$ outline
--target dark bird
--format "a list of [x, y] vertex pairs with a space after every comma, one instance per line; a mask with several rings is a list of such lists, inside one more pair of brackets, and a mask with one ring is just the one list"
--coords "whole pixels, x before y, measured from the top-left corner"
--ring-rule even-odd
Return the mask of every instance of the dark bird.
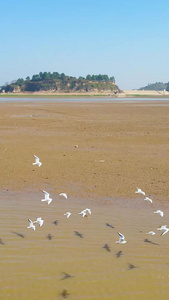
[[137, 268], [137, 267], [130, 263], [128, 263], [128, 270], [130, 270], [136, 268]]
[[108, 250], [106, 251], [111, 252], [110, 247], [109, 248], [108, 244], [106, 244], [102, 247], [106, 249], [104, 250]]
[[22, 238], [26, 237], [22, 234], [17, 232], [16, 232], [10, 232]]
[[151, 241], [146, 238], [145, 240], [144, 238], [144, 242], [149, 243], [155, 245], [159, 245], [159, 244]]
[[58, 221], [56, 220], [52, 223], [56, 226], [58, 225]]
[[47, 237], [47, 239], [51, 240], [53, 237], [51, 234], [48, 234]]
[[122, 255], [122, 251], [118, 251], [116, 254], [117, 259], [118, 258]]
[[64, 280], [70, 278], [75, 276], [73, 276], [67, 273], [63, 272], [63, 276], [64, 275], [62, 279], [60, 280]]
[[69, 294], [65, 288], [60, 295], [64, 298], [68, 298], [67, 297]]
[[1, 245], [5, 245], [5, 244], [0, 237], [0, 243]]
[[106, 223], [106, 226], [111, 228], [115, 228], [115, 227], [108, 223]]
[[75, 233], [75, 235], [80, 236], [78, 237], [83, 238], [83, 234], [79, 233], [78, 231], [74, 231]]

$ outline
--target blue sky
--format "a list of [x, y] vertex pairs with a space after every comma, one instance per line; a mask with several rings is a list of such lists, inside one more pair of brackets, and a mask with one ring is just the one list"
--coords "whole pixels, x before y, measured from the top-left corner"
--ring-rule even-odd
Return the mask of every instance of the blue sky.
[[169, 37], [168, 33], [169, 25], [169, 0], [144, 0], [140, 1], [128, 0], [77, 0], [31, 0], [27, 1], [15, 0], [0, 0], [0, 85], [19, 78], [25, 78], [44, 71], [57, 72], [77, 77], [89, 74], [107, 74], [115, 77], [117, 86], [122, 89], [135, 89], [157, 81], [169, 82]]

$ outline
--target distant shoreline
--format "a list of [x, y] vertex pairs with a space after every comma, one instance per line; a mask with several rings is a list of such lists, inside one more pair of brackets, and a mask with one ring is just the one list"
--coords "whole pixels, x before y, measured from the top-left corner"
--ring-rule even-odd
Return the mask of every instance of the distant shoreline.
[[60, 97], [65, 98], [74, 97], [79, 98], [83, 97], [92, 98], [98, 97], [117, 98], [169, 98], [169, 92], [165, 91], [153, 91], [129, 90], [125, 90], [121, 92], [116, 94], [106, 93], [101, 94], [97, 93], [82, 93], [84, 94], [78, 93], [47, 93], [43, 92], [35, 93], [16, 93], [18, 94], [12, 93], [4, 93], [0, 94], [0, 97], [9, 97], [14, 98], [19, 97], [21, 98], [26, 97], [35, 98], [33, 97], [53, 98]]

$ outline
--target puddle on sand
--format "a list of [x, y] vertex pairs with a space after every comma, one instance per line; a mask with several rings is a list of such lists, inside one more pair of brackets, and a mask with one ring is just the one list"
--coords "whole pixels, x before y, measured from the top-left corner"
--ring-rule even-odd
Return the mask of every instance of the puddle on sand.
[[[0, 281], [1, 299], [25, 300], [30, 299], [52, 300], [65, 298], [70, 299], [106, 299], [167, 299], [169, 283], [169, 259], [168, 254], [169, 234], [162, 236], [156, 228], [167, 223], [169, 213], [167, 203], [158, 203], [154, 200], [153, 204], [143, 201], [142, 197], [130, 200], [121, 199], [111, 200], [106, 199], [105, 204], [99, 204], [99, 202], [80, 199], [72, 199], [68, 194], [68, 199], [51, 194], [53, 201], [50, 205], [40, 201], [44, 194], [22, 193], [3, 191], [0, 195], [0, 240], [5, 244], [0, 244], [0, 270], [2, 275]], [[38, 216], [45, 220], [43, 227], [36, 226], [36, 230], [27, 229], [28, 223], [27, 219], [35, 220]], [[123, 245], [114, 243], [119, 239], [117, 232], [121, 232], [125, 235], [127, 243]], [[77, 214], [86, 207], [91, 208], [92, 214], [85, 218]], [[165, 214], [163, 218], [153, 213], [156, 209], [163, 208]], [[68, 210], [73, 214], [67, 219], [64, 215]], [[152, 236], [145, 234], [151, 230], [155, 231], [156, 235]], [[73, 276], [64, 279], [65, 273]], [[76, 232], [82, 234], [82, 239]]]

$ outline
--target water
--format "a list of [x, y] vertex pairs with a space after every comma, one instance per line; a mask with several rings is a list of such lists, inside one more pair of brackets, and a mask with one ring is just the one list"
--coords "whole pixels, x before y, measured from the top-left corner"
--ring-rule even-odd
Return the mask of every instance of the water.
[[89, 98], [85, 97], [86, 98], [80, 97], [75, 97], [77, 98], [69, 97], [66, 98], [62, 97], [55, 97], [57, 98], [52, 97], [46, 98], [48, 97], [0, 97], [0, 103], [11, 102], [65, 102], [79, 102], [77, 103], [84, 102], [123, 102], [146, 101], [169, 101], [169, 98], [133, 98], [135, 97], [129, 98], [122, 98], [96, 97]]
[[[40, 201], [43, 197], [42, 191], [35, 193], [28, 192], [23, 193], [19, 192], [1, 191], [0, 204], [1, 208], [0, 215], [0, 238], [5, 245], [0, 244], [0, 267], [2, 275], [0, 281], [1, 299], [25, 300], [29, 299], [54, 300], [63, 298], [62, 294], [65, 289], [70, 299], [95, 299], [99, 300], [118, 299], [167, 299], [169, 282], [169, 267], [168, 249], [169, 235], [160, 236], [161, 232], [156, 230], [161, 224], [167, 224], [168, 216], [168, 206], [167, 202], [159, 203], [155, 200], [152, 204], [143, 200], [139, 195], [134, 199], [96, 199], [92, 200], [67, 198], [67, 200], [51, 193], [54, 201], [49, 205]], [[36, 231], [25, 228], [29, 225], [27, 219], [35, 220], [39, 216], [46, 221], [41, 228], [36, 225]], [[91, 208], [93, 214], [87, 218], [83, 218], [77, 213], [87, 207]], [[128, 244], [120, 245], [115, 243], [118, 239], [118, 231], [125, 235]], [[152, 212], [160, 207], [165, 212], [164, 219]], [[157, 234], [151, 237], [145, 233], [153, 229]], [[72, 216], [68, 220], [63, 214], [68, 211], [72, 212]], [[103, 247], [106, 243], [110, 246], [110, 253]], [[65, 273], [71, 274], [71, 278], [63, 279]], [[76, 235], [75, 231], [83, 234], [83, 239]], [[122, 251], [122, 255], [118, 259], [116, 255], [118, 251]], [[133, 264], [137, 268], [129, 269], [129, 264]], [[47, 237], [48, 233], [53, 237], [50, 241]], [[57, 227], [52, 222], [56, 220], [58, 221]], [[22, 234], [24, 238], [16, 234]]]

